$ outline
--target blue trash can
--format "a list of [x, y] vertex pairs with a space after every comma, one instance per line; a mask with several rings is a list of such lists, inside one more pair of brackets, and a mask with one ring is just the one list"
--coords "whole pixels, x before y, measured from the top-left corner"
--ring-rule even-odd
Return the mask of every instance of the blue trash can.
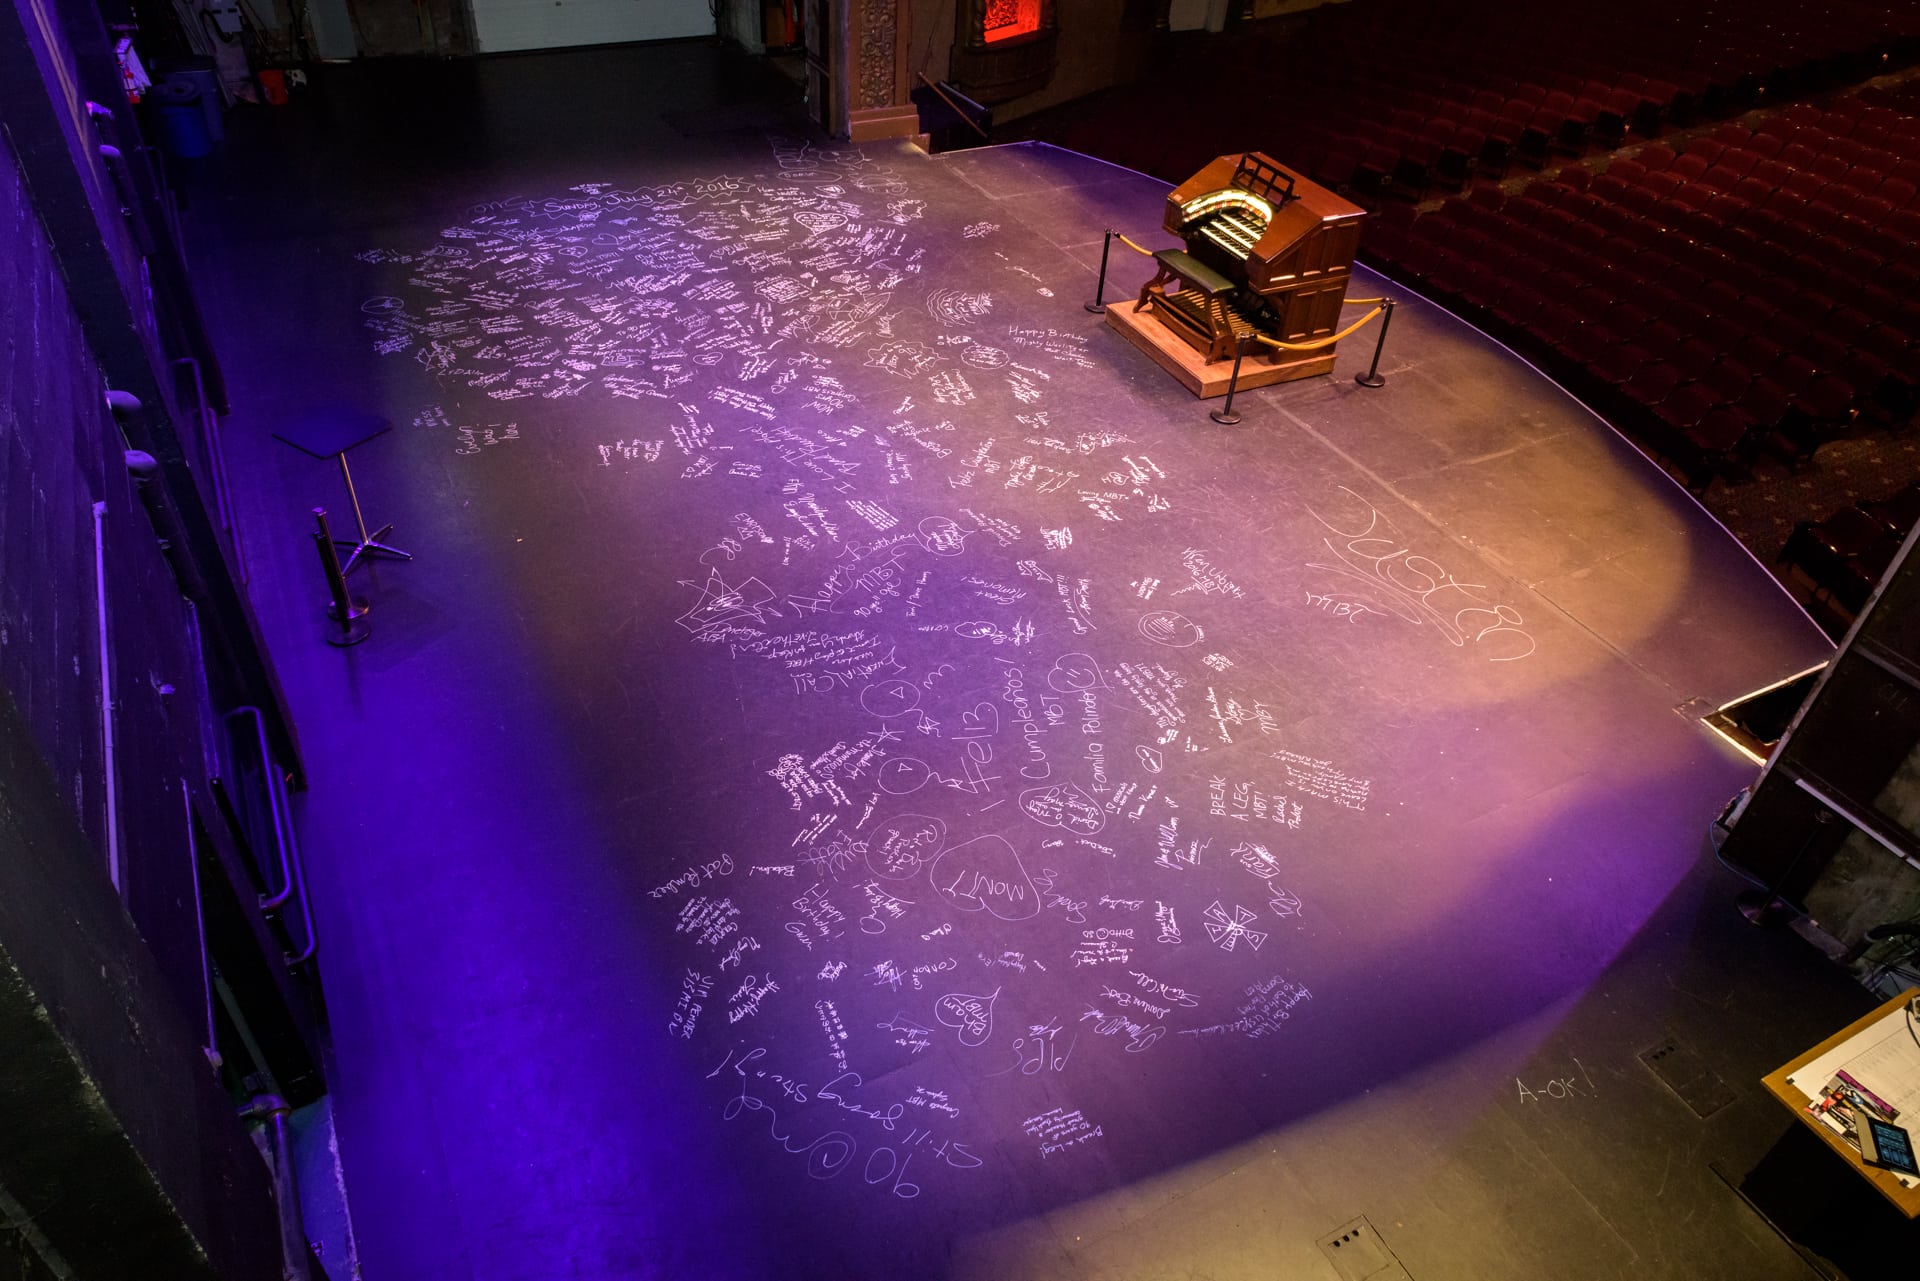
[[225, 104], [217, 73], [210, 59], [192, 59], [196, 65], [171, 72], [163, 80], [168, 83], [177, 81], [192, 85], [200, 91], [200, 100], [211, 142], [217, 146], [224, 140], [223, 112]]
[[212, 145], [199, 89], [189, 82], [171, 81], [155, 86], [151, 95], [158, 111], [164, 143], [168, 152], [177, 158], [188, 159], [203, 157], [210, 153]]

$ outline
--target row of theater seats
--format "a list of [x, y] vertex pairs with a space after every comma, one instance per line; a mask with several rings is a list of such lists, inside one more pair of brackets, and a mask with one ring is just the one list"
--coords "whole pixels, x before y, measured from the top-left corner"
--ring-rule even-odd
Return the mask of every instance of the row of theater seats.
[[1680, 472], [1692, 488], [1742, 475], [1761, 449], [1795, 465], [1837, 432], [1906, 423], [1920, 398], [1920, 170], [1913, 158], [1920, 133], [1920, 104], [1899, 95], [1861, 95], [1823, 111], [1809, 106], [1767, 119], [1757, 132], [1732, 122], [1677, 149], [1659, 143], [1610, 162], [1599, 177], [1575, 165], [1511, 198], [1486, 185], [1425, 215], [1391, 202], [1368, 227], [1362, 250], [1541, 358], [1554, 372]]
[[1318, 9], [1295, 61], [1282, 71], [1282, 96], [1304, 109], [1271, 119], [1288, 127], [1290, 157], [1325, 183], [1371, 192], [1391, 184], [1417, 193], [1434, 183], [1457, 187], [1473, 176], [1500, 174], [1515, 158], [1539, 169], [1557, 156], [1620, 146], [1630, 131], [1642, 136], [1742, 112], [1760, 103], [1850, 83], [1920, 56], [1920, 11], [1863, 0], [1773, 0], [1675, 5], [1663, 0], [1569, 0], [1554, 6], [1499, 0], [1462, 10], [1418, 0], [1366, 0]]
[[1440, 88], [1402, 94], [1410, 104], [1380, 112], [1363, 104], [1329, 109], [1289, 141], [1290, 159], [1328, 186], [1357, 188], [1362, 194], [1382, 195], [1390, 186], [1416, 196], [1437, 185], [1456, 190], [1475, 177], [1500, 177], [1515, 160], [1541, 169], [1556, 155], [1579, 155], [1595, 143], [1617, 148], [1632, 131], [1651, 137], [1666, 123], [1690, 123], [1694, 115], [1692, 95], [1667, 82], [1630, 73], [1606, 79], [1581, 79], [1577, 70], [1531, 80], [1491, 75], [1494, 86], [1476, 90], [1465, 105]]
[[1810, 582], [1815, 600], [1833, 604], [1848, 615], [1858, 614], [1920, 516], [1920, 485], [1912, 485], [1885, 499], [1847, 507], [1820, 521], [1797, 523], [1777, 560], [1784, 569], [1798, 571]]
[[1668, 0], [1568, 0], [1551, 7], [1515, 0], [1438, 8], [1425, 0], [1355, 0], [1314, 10], [1301, 28], [1274, 35], [1259, 27], [1208, 47], [1202, 75], [1182, 75], [1176, 90], [1150, 76], [1145, 91], [1118, 96], [1048, 136], [1175, 181], [1222, 152], [1283, 146], [1286, 162], [1328, 185], [1372, 193], [1394, 185], [1416, 193], [1435, 183], [1457, 186], [1476, 176], [1498, 175], [1515, 159], [1535, 166], [1666, 129], [1737, 114], [1763, 102], [1850, 83], [1920, 57], [1920, 6], [1894, 6], [1867, 0], [1723, 0], [1677, 6]]

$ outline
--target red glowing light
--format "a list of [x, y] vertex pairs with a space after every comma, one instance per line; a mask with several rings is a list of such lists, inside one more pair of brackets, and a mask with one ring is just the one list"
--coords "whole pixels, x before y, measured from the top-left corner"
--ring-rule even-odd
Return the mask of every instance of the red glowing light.
[[1041, 21], [1041, 0], [987, 0], [984, 17], [984, 41], [990, 44], [1039, 31]]

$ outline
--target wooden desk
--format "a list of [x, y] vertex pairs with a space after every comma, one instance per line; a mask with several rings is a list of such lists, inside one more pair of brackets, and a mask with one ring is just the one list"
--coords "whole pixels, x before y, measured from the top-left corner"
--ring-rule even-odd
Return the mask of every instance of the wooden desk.
[[[1762, 1079], [1765, 1088], [1876, 1188], [1908, 1218], [1920, 1217], [1920, 1188], [1906, 1189], [1891, 1172], [1864, 1165], [1859, 1152], [1841, 1137], [1805, 1110], [1813, 1098], [1788, 1081], [1788, 1077], [1890, 1014], [1900, 1010], [1920, 989], [1909, 989]], [[1920, 1137], [1920, 1112], [1902, 1112], [1898, 1123]], [[1920, 1057], [1920, 1047], [1914, 1047], [1913, 1053]]]

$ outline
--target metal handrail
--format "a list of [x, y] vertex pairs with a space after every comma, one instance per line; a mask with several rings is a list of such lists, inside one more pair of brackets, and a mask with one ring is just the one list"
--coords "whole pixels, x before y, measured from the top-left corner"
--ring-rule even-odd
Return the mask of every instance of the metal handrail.
[[273, 840], [280, 864], [280, 888], [270, 894], [261, 894], [258, 905], [262, 911], [269, 912], [280, 909], [292, 895], [293, 880], [285, 833], [287, 825], [279, 788], [275, 786], [273, 760], [265, 732], [263, 715], [256, 706], [238, 706], [228, 712], [223, 719], [229, 722], [243, 713], [253, 719], [271, 815]]
[[264, 775], [273, 829], [273, 838], [280, 864], [280, 884], [272, 893], [259, 895], [258, 906], [263, 913], [277, 912], [292, 900], [297, 900], [305, 926], [306, 943], [302, 951], [285, 958], [291, 968], [310, 961], [317, 948], [317, 935], [283, 782], [276, 770], [265, 730], [263, 713], [256, 706], [244, 705], [230, 710], [223, 719], [230, 722], [235, 716], [245, 714], [253, 720]]
[[289, 816], [287, 837], [290, 860], [301, 916], [305, 924], [306, 944], [300, 952], [286, 957], [288, 968], [296, 968], [312, 960], [317, 950], [317, 932], [307, 890], [304, 872], [304, 865], [299, 852], [291, 821]]

